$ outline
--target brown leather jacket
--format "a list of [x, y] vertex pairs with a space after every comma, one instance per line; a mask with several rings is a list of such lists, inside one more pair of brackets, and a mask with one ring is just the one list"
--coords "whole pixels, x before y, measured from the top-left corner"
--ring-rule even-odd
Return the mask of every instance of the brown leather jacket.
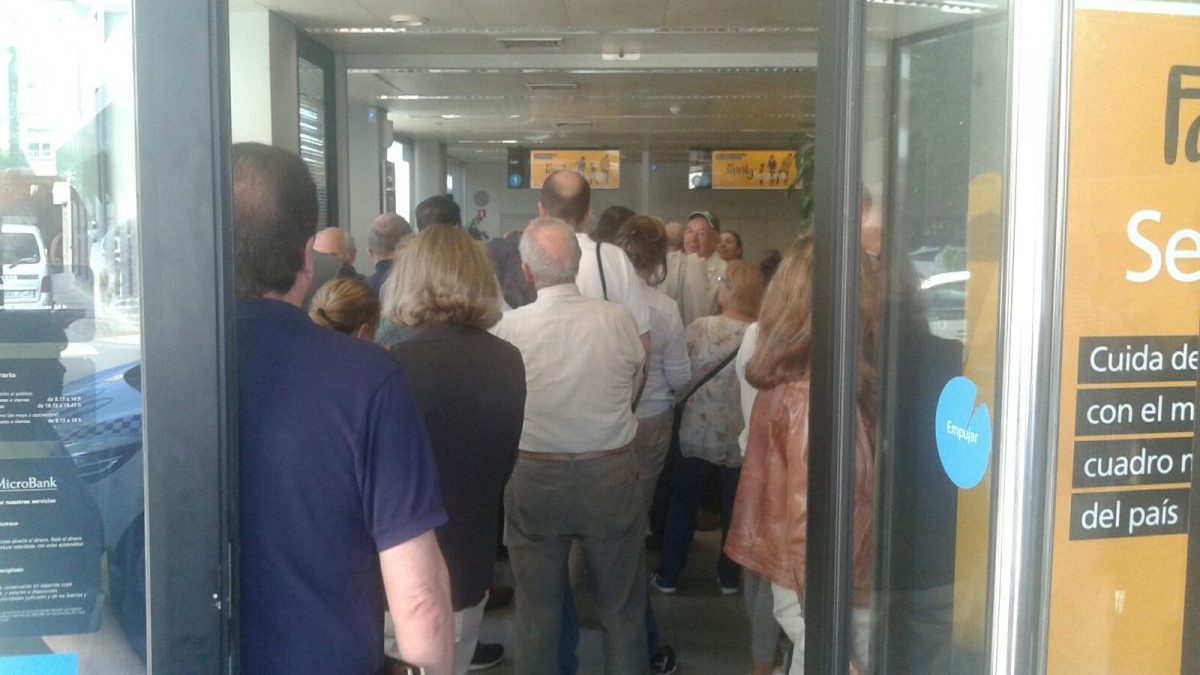
[[[753, 408], [747, 444], [731, 522], [724, 550], [730, 558], [779, 585], [802, 591], [805, 572], [807, 532], [809, 381], [804, 380], [783, 384], [758, 394]], [[867, 606], [871, 591], [874, 468], [874, 452], [865, 430], [860, 411], [855, 458], [855, 489], [853, 513], [853, 601], [856, 606]]]

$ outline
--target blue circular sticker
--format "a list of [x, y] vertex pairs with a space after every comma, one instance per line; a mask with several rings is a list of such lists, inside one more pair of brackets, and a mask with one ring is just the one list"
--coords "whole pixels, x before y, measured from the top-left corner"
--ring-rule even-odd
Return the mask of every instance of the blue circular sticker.
[[940, 460], [947, 475], [954, 484], [962, 489], [973, 489], [982, 479], [989, 463], [992, 437], [990, 415], [986, 404], [976, 405], [978, 387], [973, 381], [965, 377], [955, 377], [946, 384], [941, 393], [936, 410], [936, 425], [935, 436]]
[[523, 184], [523, 176], [519, 174], [513, 173], [508, 175], [509, 188], [520, 188]]

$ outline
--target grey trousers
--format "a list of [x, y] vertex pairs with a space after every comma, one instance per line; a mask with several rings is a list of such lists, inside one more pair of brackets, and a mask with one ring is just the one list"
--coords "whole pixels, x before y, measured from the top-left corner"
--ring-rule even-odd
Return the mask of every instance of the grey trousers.
[[638, 474], [641, 485], [644, 504], [644, 512], [648, 517], [659, 477], [663, 469], [670, 444], [674, 416], [672, 410], [668, 410], [651, 417], [639, 418], [637, 431], [632, 444], [638, 463]]
[[572, 542], [578, 542], [595, 595], [595, 606], [602, 625], [605, 672], [612, 675], [646, 672], [647, 662], [645, 619], [647, 597], [644, 552], [644, 516], [635, 453], [627, 451], [601, 458], [555, 462], [519, 459], [505, 492], [506, 538], [513, 572], [516, 597], [515, 666], [521, 675], [555, 675], [558, 671], [558, 650], [564, 590], [568, 588], [568, 557]]
[[773, 664], [776, 658], [781, 629], [774, 615], [774, 596], [771, 581], [747, 569], [743, 569], [742, 580], [745, 606], [751, 622], [751, 655], [754, 664]]

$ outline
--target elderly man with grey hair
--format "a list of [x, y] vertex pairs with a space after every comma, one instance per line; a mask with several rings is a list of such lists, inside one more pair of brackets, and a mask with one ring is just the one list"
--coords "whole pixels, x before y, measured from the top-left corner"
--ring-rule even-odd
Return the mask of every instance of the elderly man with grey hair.
[[406, 219], [396, 213], [383, 213], [376, 217], [371, 224], [368, 235], [368, 254], [376, 270], [367, 280], [367, 284], [378, 297], [382, 286], [391, 269], [396, 249], [401, 241], [413, 233], [411, 226]]
[[643, 524], [636, 459], [630, 447], [638, 424], [630, 407], [644, 355], [635, 320], [623, 305], [583, 296], [575, 283], [582, 254], [573, 229], [558, 218], [540, 217], [526, 228], [519, 245], [524, 275], [538, 293], [534, 302], [504, 314], [494, 333], [518, 347], [524, 360], [528, 390], [517, 465], [505, 492], [508, 545], [517, 594], [516, 672], [538, 675], [555, 675], [559, 666], [558, 651], [564, 595], [568, 591], [568, 557], [572, 542], [579, 542], [593, 586], [603, 631], [606, 674], [645, 672], [647, 665], [647, 646], [644, 622], [647, 602], [644, 569]]

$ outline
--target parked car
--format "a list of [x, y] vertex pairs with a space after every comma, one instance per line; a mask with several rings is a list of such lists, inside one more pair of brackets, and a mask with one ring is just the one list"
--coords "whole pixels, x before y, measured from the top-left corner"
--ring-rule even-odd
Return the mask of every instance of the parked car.
[[964, 270], [959, 271], [936, 273], [921, 282], [921, 290], [926, 299], [928, 307], [928, 320], [930, 332], [939, 337], [966, 342], [966, 284], [971, 272]]
[[130, 645], [144, 659], [146, 640], [145, 516], [142, 426], [141, 365], [135, 361], [71, 381], [63, 387], [60, 408], [56, 409], [54, 426], [63, 449], [74, 463], [79, 477], [98, 508], [102, 522], [108, 584], [108, 602]]
[[4, 309], [47, 310], [53, 308], [53, 289], [46, 247], [42, 240], [40, 229], [34, 225], [6, 223], [0, 225], [0, 266], [2, 270], [2, 305]]
[[63, 447], [75, 464], [79, 476], [100, 508], [104, 523], [106, 547], [112, 549], [144, 508], [143, 491], [141, 367], [137, 361], [94, 374], [66, 384], [63, 389], [64, 407], [56, 412], [55, 428]]

